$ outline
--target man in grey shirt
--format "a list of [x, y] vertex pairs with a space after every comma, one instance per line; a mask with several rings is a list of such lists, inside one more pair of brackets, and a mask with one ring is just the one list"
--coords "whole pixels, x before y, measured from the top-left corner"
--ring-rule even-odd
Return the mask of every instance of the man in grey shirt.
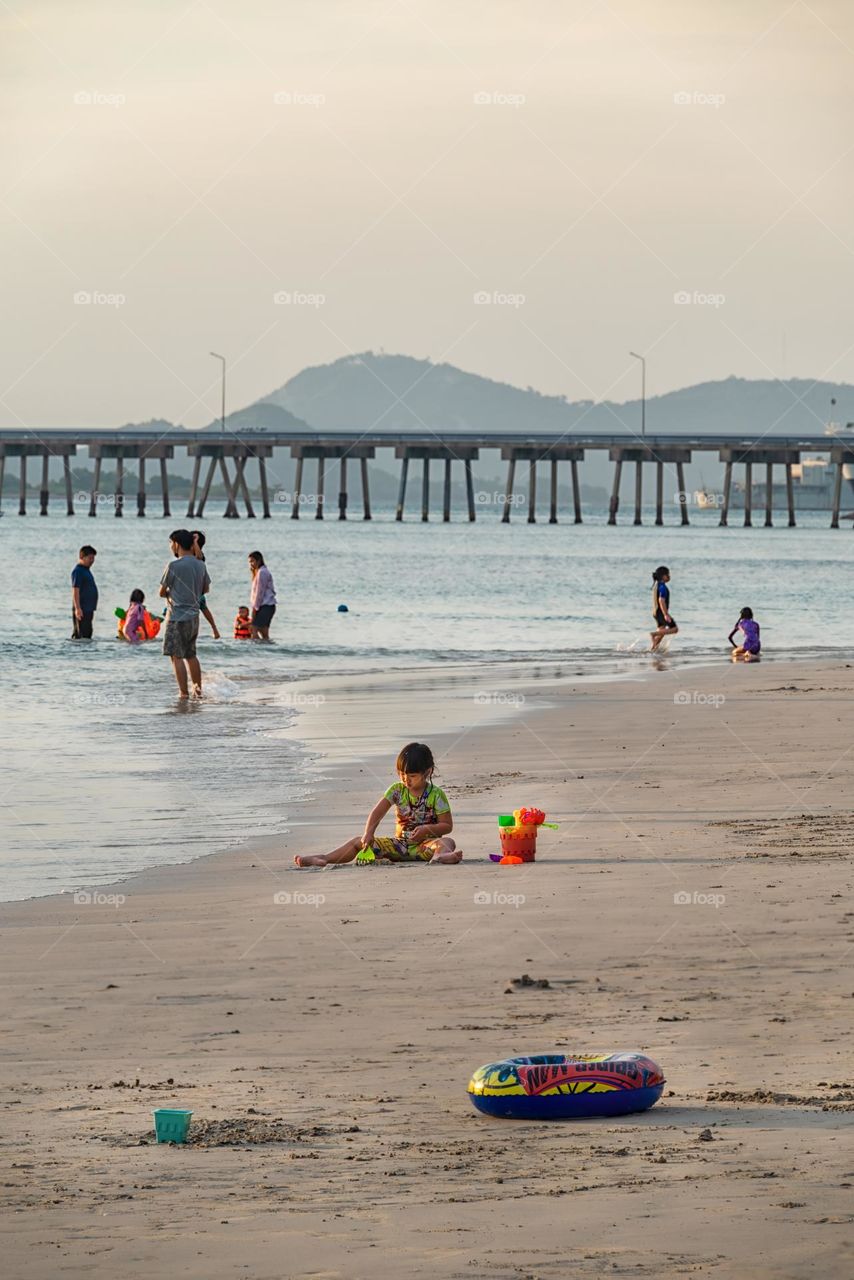
[[180, 529], [170, 535], [171, 550], [175, 558], [167, 564], [161, 579], [159, 594], [169, 602], [163, 642], [163, 654], [171, 658], [181, 701], [189, 698], [188, 674], [194, 696], [202, 697], [202, 672], [196, 653], [196, 644], [199, 627], [200, 600], [211, 585], [204, 562], [194, 556], [192, 535], [188, 530]]

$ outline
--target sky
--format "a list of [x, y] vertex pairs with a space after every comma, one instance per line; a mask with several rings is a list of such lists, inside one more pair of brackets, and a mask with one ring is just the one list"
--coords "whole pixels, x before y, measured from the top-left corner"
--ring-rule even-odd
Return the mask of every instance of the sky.
[[632, 400], [640, 391], [637, 352], [646, 356], [648, 395], [727, 376], [816, 378], [854, 383], [854, 226], [852, 222], [854, 11], [848, 0], [453, 0], [215, 0], [111, 2], [93, 0], [0, 0], [0, 125], [3, 324], [0, 426], [89, 428], [162, 418], [198, 427], [219, 414], [220, 352], [228, 359], [228, 410], [253, 402], [305, 368], [369, 349], [408, 354], [571, 399]]

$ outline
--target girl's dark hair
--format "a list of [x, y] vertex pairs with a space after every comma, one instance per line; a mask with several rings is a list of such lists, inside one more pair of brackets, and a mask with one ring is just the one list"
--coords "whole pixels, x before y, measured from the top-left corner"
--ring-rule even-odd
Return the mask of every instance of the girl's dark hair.
[[264, 566], [265, 562], [262, 553], [257, 550], [248, 553], [248, 558], [256, 561], [259, 567]]
[[655, 569], [652, 574], [653, 580], [658, 582], [662, 581], [663, 577], [671, 575], [668, 567], [662, 565]]
[[140, 589], [133, 589], [130, 595], [130, 603], [143, 604], [145, 597], [144, 592]]
[[743, 607], [740, 613], [740, 619], [745, 619], [752, 620], [754, 615], [752, 609], [749, 607]]
[[201, 530], [190, 530], [191, 535], [196, 541], [200, 550], [204, 548], [206, 540], [206, 536]]
[[415, 742], [406, 744], [397, 757], [396, 768], [398, 772], [427, 773], [435, 768], [435, 762], [430, 748], [425, 744]]

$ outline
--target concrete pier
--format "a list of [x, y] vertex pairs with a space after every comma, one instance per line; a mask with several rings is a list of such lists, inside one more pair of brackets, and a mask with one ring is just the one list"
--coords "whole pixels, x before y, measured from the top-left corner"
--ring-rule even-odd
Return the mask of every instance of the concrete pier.
[[452, 465], [454, 461], [461, 462], [464, 467], [467, 512], [469, 521], [473, 522], [476, 517], [471, 463], [479, 457], [479, 449], [463, 445], [457, 446], [425, 445], [396, 445], [395, 456], [401, 463], [399, 488], [395, 516], [397, 521], [403, 521], [410, 460], [421, 461], [422, 469], [421, 520], [428, 523], [430, 514], [430, 461], [435, 460], [444, 462], [443, 523], [451, 520], [451, 497]]
[[575, 524], [582, 524], [578, 462], [584, 458], [584, 450], [572, 445], [557, 443], [548, 446], [527, 446], [511, 445], [502, 447], [501, 456], [508, 464], [506, 486], [502, 504], [501, 523], [509, 523], [513, 496], [517, 462], [528, 462], [528, 523], [536, 524], [536, 502], [537, 466], [540, 461], [550, 463], [550, 487], [549, 524], [558, 524], [559, 462], [570, 461], [572, 469], [572, 486]]
[[614, 465], [614, 479], [609, 506], [608, 525], [616, 525], [619, 506], [623, 463], [635, 463], [634, 510], [634, 526], [642, 526], [643, 482], [643, 464], [656, 463], [656, 484], [655, 525], [663, 525], [663, 509], [664, 465], [675, 466], [677, 490], [680, 496], [680, 524], [685, 525], [689, 524], [687, 497], [685, 490], [684, 465], [691, 461], [691, 451], [685, 448], [661, 447], [650, 442], [630, 447], [619, 446], [609, 449], [609, 456]]
[[[303, 490], [304, 463], [306, 459], [317, 459], [315, 503], [315, 519], [324, 519], [325, 481], [327, 471], [337, 459], [339, 466], [338, 521], [347, 521], [349, 496], [347, 486], [347, 464], [350, 459], [359, 460], [363, 502], [363, 517], [366, 521], [371, 519], [367, 461], [375, 456], [374, 446], [361, 445], [357, 442], [349, 446], [320, 444], [314, 445], [295, 444], [291, 446], [291, 456], [296, 460], [294, 489], [292, 500], [291, 518], [299, 520], [304, 497]], [[266, 486], [266, 477], [261, 481]]]

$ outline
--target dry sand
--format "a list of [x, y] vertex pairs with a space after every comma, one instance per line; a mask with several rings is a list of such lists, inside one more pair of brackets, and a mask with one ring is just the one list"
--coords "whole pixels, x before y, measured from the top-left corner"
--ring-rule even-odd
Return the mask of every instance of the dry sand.
[[[851, 667], [842, 664], [666, 669], [643, 680], [584, 684], [551, 668], [437, 672], [304, 685], [328, 698], [306, 714], [297, 730], [320, 754], [314, 797], [296, 813], [289, 837], [142, 875], [114, 887], [124, 902], [74, 903], [71, 895], [3, 906], [4, 1264], [10, 1277], [388, 1278], [415, 1277], [850, 1277], [854, 1272], [852, 812]], [[473, 1111], [464, 1089], [474, 1067], [503, 1056], [549, 1050], [643, 1050], [663, 1065], [668, 1083], [660, 1105], [637, 1117], [547, 1125], [492, 1121]], [[297, 872], [290, 859], [359, 833], [365, 812], [390, 780], [397, 747], [412, 736], [434, 744], [466, 857], [460, 867], [353, 867]], [[542, 835], [536, 865], [494, 867], [497, 812], [536, 803], [563, 825]], [[194, 1141], [186, 1147], [153, 1145], [150, 1109], [161, 1104], [194, 1109]], [[523, 972], [549, 987], [511, 985]]]

